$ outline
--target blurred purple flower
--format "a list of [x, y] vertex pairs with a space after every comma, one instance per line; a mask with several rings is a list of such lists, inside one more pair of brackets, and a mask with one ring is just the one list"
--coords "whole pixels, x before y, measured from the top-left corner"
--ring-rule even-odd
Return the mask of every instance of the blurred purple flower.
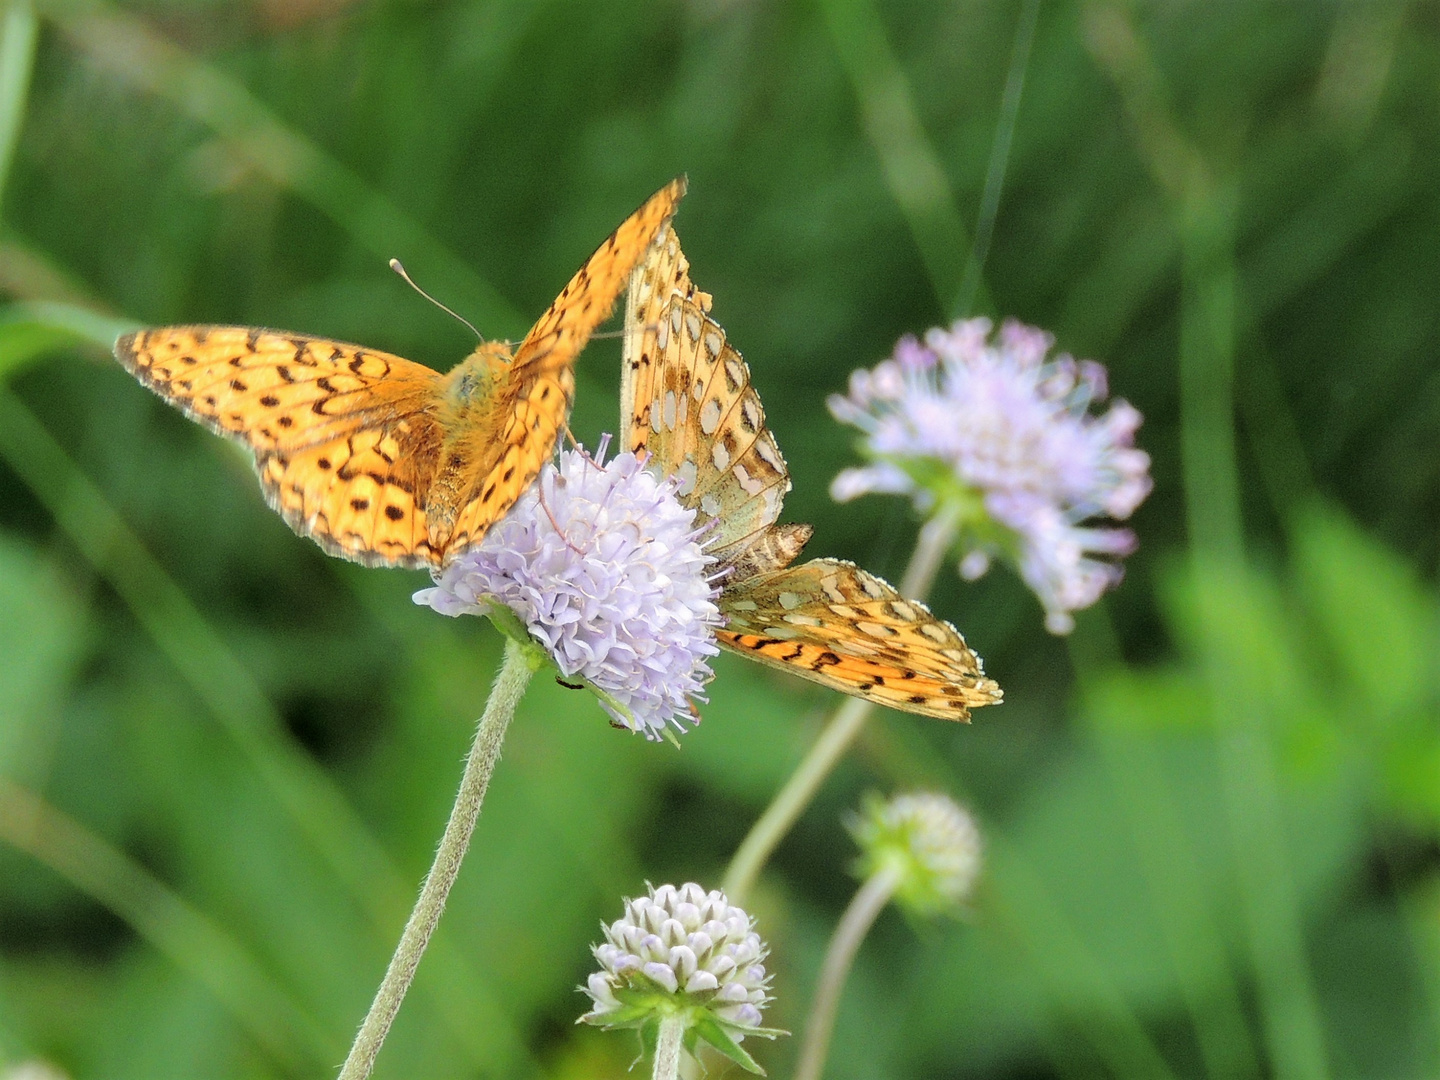
[[1011, 321], [1004, 324], [992, 342], [990, 320], [978, 317], [928, 331], [924, 344], [909, 336], [898, 343], [893, 358], [852, 374], [848, 396], [834, 395], [827, 402], [834, 417], [863, 431], [862, 450], [871, 464], [843, 470], [832, 483], [831, 496], [844, 502], [866, 493], [907, 494], [922, 513], [951, 512], [958, 518], [962, 576], [972, 580], [987, 572], [993, 556], [1007, 556], [1046, 609], [1046, 626], [1056, 634], [1073, 628], [1072, 612], [1090, 605], [1122, 578], [1122, 567], [1094, 556], [1124, 557], [1137, 543], [1131, 530], [1084, 525], [1091, 517], [1127, 518], [1151, 491], [1148, 455], [1132, 445], [1142, 415], [1122, 399], [1098, 416], [1088, 411], [1107, 394], [1104, 366], [1063, 354], [1046, 359], [1054, 339], [1046, 332]]
[[674, 494], [678, 481], [657, 479], [628, 451], [603, 464], [604, 443], [596, 460], [579, 450], [562, 452], [559, 467], [548, 463], [535, 484], [483, 540], [434, 575], [435, 587], [416, 592], [414, 600], [446, 615], [492, 614], [496, 603], [510, 610], [565, 677], [578, 677], [598, 690], [602, 706], [623, 726], [657, 740], [671, 722], [681, 731], [695, 720], [691, 705], [711, 676], [708, 660], [718, 652], [713, 632], [721, 622], [710, 572], [715, 560], [704, 552], [694, 524], [695, 512], [682, 506]]

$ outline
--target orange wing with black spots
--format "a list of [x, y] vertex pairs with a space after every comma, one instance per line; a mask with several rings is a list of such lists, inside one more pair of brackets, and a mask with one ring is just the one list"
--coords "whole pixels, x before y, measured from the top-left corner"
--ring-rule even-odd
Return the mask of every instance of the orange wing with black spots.
[[424, 499], [443, 437], [439, 416], [440, 374], [400, 357], [333, 341], [242, 327], [184, 326], [142, 331], [121, 337], [114, 346], [117, 358], [140, 381], [196, 421], [251, 448], [267, 500], [297, 532], [314, 538], [327, 552], [371, 564], [421, 567], [437, 560], [427, 541]]
[[855, 696], [901, 710], [958, 721], [968, 721], [970, 708], [1001, 701], [1000, 686], [983, 675], [981, 662], [954, 627], [931, 614], [923, 604], [903, 599], [888, 583], [846, 562], [824, 559], [791, 566], [811, 534], [808, 525], [777, 525], [790, 480], [787, 467], [769, 427], [748, 367], [712, 314], [712, 298], [695, 287], [672, 227], [666, 227], [631, 280], [627, 304], [621, 414], [627, 449], [647, 453], [656, 471], [679, 477], [679, 497], [710, 530], [710, 546], [724, 574], [719, 604], [727, 625], [716, 634], [720, 644], [734, 652]]
[[684, 190], [683, 178], [658, 191], [595, 252], [532, 329], [512, 358], [507, 345], [483, 345], [446, 376], [395, 355], [323, 339], [244, 327], [186, 326], [160, 328], [123, 336], [115, 344], [115, 355], [140, 381], [192, 418], [252, 449], [266, 499], [298, 533], [313, 537], [327, 552], [369, 565], [437, 567], [479, 540], [511, 508], [553, 454], [574, 400], [573, 364], [596, 327], [609, 315], [629, 274], [671, 216]]
[[969, 709], [1001, 701], [999, 684], [984, 676], [980, 661], [953, 626], [933, 615], [923, 604], [902, 598], [890, 584], [844, 561], [822, 559], [754, 576], [724, 588], [719, 605], [728, 623], [717, 633], [720, 643], [736, 652], [838, 690], [898, 709], [944, 719], [968, 721]]

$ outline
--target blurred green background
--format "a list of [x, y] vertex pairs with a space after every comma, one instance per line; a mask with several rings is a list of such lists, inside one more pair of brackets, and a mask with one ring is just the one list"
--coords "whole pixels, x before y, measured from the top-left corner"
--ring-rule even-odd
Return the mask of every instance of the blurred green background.
[[[698, 281], [748, 361], [796, 479], [786, 515], [817, 524], [812, 553], [845, 556], [898, 580], [918, 526], [903, 505], [873, 497], [839, 510], [825, 488], [854, 453], [823, 399], [907, 334], [975, 310], [1051, 328], [1061, 348], [1108, 363], [1112, 390], [1140, 407], [1157, 489], [1132, 522], [1142, 541], [1124, 584], [1066, 640], [1044, 634], [1038, 604], [1003, 570], [971, 586], [944, 571], [933, 595], [1007, 690], [970, 728], [884, 713], [777, 854], [751, 902], [773, 947], [775, 1025], [800, 1030], [825, 939], [854, 887], [840, 815], [866, 791], [938, 786], [973, 805], [989, 842], [987, 874], [967, 920], [929, 927], [886, 913], [858, 957], [827, 1075], [838, 1078], [1422, 1077], [1440, 1073], [1440, 322], [1440, 8], [1433, 4], [1163, 4], [702, 0], [660, 3], [152, 1], [6, 6], [0, 48], [0, 751], [0, 1066], [44, 1060], [73, 1078], [322, 1077], [344, 1057], [438, 837], [499, 650], [493, 630], [411, 606], [424, 574], [364, 569], [327, 558], [267, 510], [242, 455], [142, 391], [100, 347], [123, 321], [255, 323], [350, 339], [445, 367], [471, 348], [468, 334], [387, 271], [390, 255], [490, 335], [517, 337], [610, 228], [672, 174], [691, 178], [677, 224]], [[574, 1027], [597, 926], [649, 880], [718, 882], [730, 853], [812, 740], [835, 697], [722, 657], [703, 724], [677, 750], [611, 730], [591, 700], [539, 682], [524, 701], [445, 921], [380, 1061], [379, 1077], [621, 1077], [636, 1049], [628, 1037]], [[617, 424], [618, 341], [583, 356], [574, 429], [588, 442]], [[788, 1075], [798, 1039], [755, 1048], [772, 1075]], [[966, 276], [977, 231], [989, 256]]]

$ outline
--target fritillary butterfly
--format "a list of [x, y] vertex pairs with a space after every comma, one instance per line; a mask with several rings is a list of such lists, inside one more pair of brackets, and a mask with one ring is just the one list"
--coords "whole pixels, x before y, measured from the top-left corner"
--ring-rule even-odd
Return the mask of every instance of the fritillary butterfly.
[[855, 696], [904, 711], [967, 722], [971, 708], [1000, 702], [1002, 693], [955, 628], [871, 573], [838, 559], [818, 559], [791, 566], [812, 532], [808, 525], [776, 525], [785, 493], [790, 490], [789, 474], [750, 379], [749, 368], [711, 315], [712, 297], [694, 287], [672, 226], [667, 225], [631, 279], [627, 302], [621, 400], [626, 449], [647, 454], [658, 470], [679, 476], [681, 501], [697, 510], [697, 522], [711, 522], [711, 548], [725, 573], [719, 605], [727, 625], [717, 633], [720, 644], [738, 653]]
[[626, 220], [582, 266], [513, 352], [505, 343], [485, 343], [446, 374], [388, 353], [320, 338], [248, 327], [182, 326], [155, 328], [120, 337], [113, 348], [117, 359], [140, 381], [190, 417], [251, 449], [266, 499], [298, 534], [311, 536], [325, 551], [366, 565], [437, 567], [480, 539], [513, 505], [552, 455], [573, 401], [575, 360], [597, 326], [607, 318], [633, 269], [668, 221], [686, 187], [682, 177], [660, 190]]

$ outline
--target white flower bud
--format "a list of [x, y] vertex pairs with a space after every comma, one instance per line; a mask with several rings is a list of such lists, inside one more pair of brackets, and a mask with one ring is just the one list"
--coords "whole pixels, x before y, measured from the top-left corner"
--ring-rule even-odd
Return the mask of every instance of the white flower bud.
[[651, 889], [649, 896], [626, 901], [626, 916], [602, 928], [607, 940], [591, 949], [601, 969], [590, 976], [584, 989], [594, 1006], [581, 1020], [606, 1027], [646, 1027], [666, 1017], [685, 1016], [689, 1028], [747, 1068], [758, 1068], [737, 1045], [747, 1034], [772, 1037], [778, 1032], [761, 1027], [761, 1011], [769, 1001], [769, 977], [762, 962], [768, 951], [743, 909], [730, 905], [724, 894], [690, 883], [677, 888], [667, 885]]

